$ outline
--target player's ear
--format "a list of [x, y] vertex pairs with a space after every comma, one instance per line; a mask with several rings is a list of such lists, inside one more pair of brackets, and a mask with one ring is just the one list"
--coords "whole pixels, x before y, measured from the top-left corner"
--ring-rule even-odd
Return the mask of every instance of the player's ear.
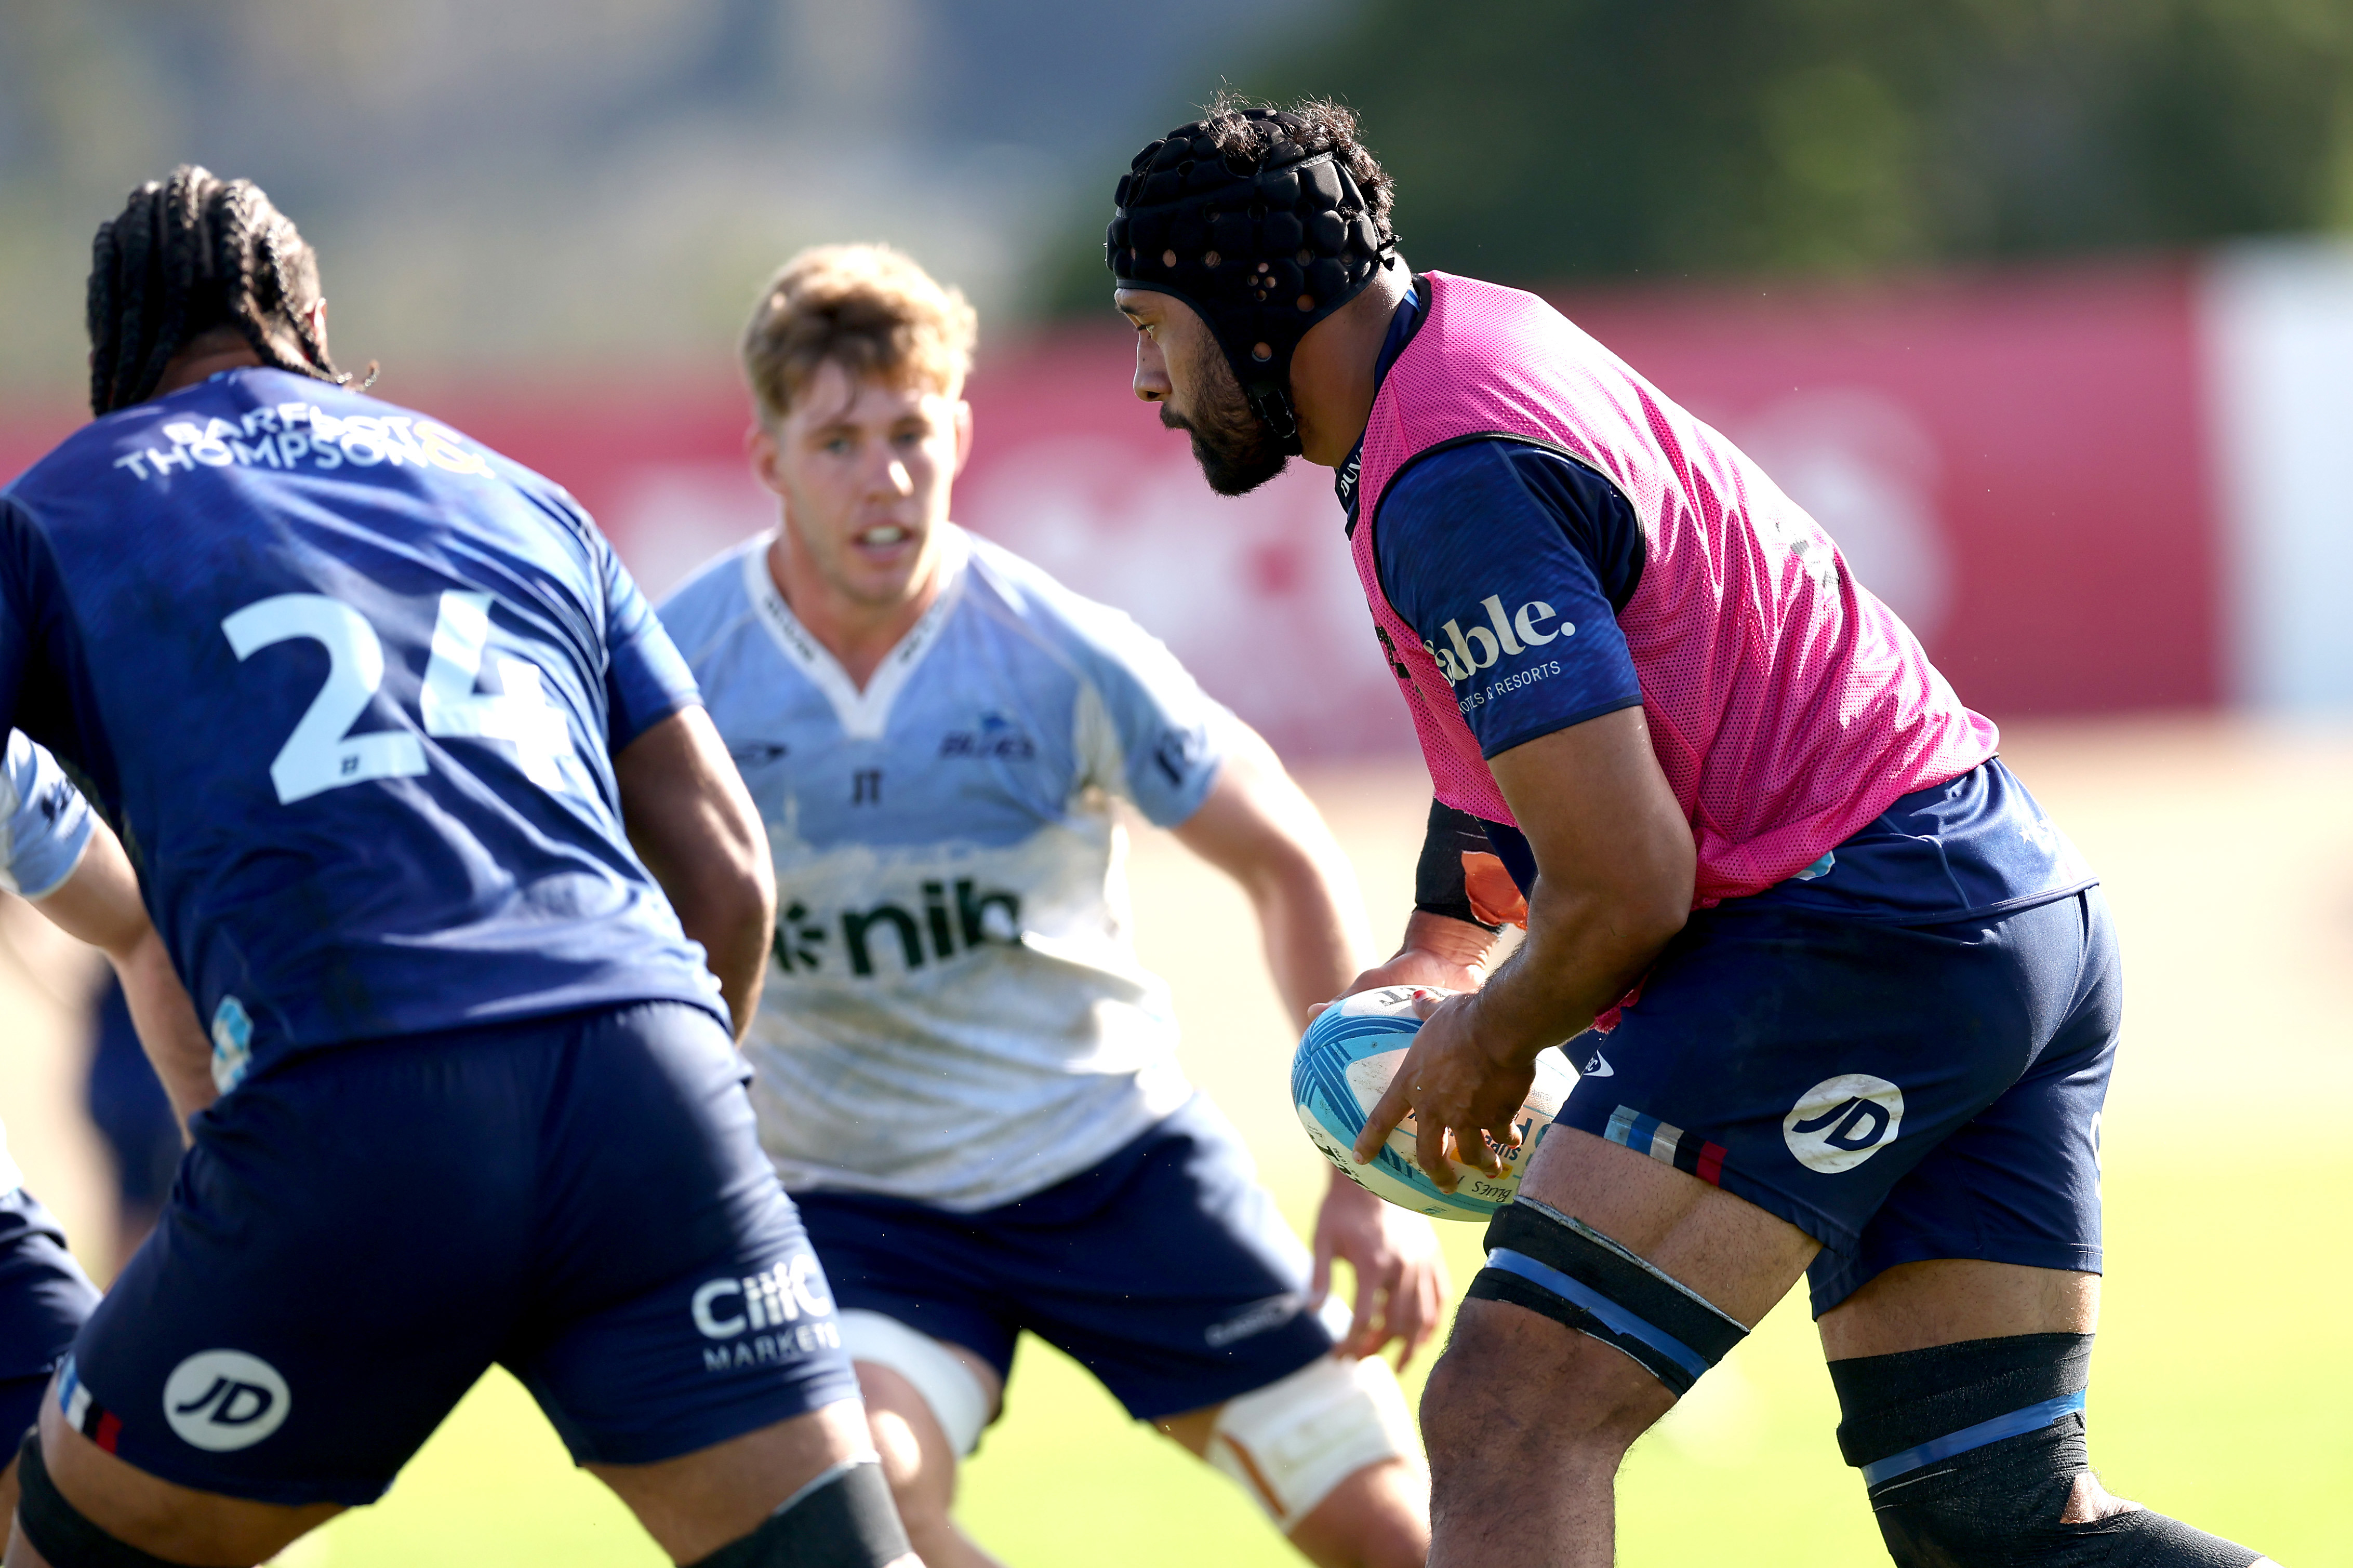
[[974, 437], [974, 419], [972, 407], [968, 402], [959, 398], [955, 410], [955, 470], [958, 475], [962, 472], [971, 455]]
[[778, 468], [780, 458], [780, 447], [776, 434], [765, 421], [755, 418], [745, 433], [745, 448], [752, 469], [764, 487], [781, 497], [786, 492]]

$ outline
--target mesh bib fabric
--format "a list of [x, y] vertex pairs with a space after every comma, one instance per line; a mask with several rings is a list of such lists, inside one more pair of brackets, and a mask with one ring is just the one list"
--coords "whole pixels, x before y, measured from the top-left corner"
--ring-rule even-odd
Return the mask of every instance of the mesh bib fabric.
[[1628, 500], [1642, 528], [1648, 556], [1637, 591], [1619, 617], [1641, 684], [1652, 745], [1697, 844], [1696, 908], [1757, 892], [1804, 869], [1905, 794], [1957, 777], [1994, 753], [1999, 735], [1993, 723], [1964, 707], [1901, 620], [1858, 584], [1830, 538], [1751, 461], [1535, 295], [1441, 273], [1426, 274], [1428, 316], [1389, 371], [1371, 410], [1362, 450], [1353, 557], [1440, 800], [1491, 821], [1514, 823], [1427, 641], [1405, 623], [1382, 591], [1374, 542], [1382, 494], [1399, 471], [1421, 454], [1461, 438], [1502, 435], [1561, 451], [1610, 480]]

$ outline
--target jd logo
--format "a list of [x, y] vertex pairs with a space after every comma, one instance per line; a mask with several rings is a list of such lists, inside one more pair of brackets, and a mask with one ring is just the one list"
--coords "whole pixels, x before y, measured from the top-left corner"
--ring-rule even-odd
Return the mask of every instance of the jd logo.
[[1837, 1173], [1857, 1166], [1898, 1135], [1904, 1107], [1902, 1090], [1887, 1080], [1866, 1074], [1844, 1074], [1821, 1082], [1806, 1092], [1784, 1120], [1784, 1138], [1793, 1155], [1810, 1169], [1821, 1173]]
[[163, 1394], [164, 1414], [174, 1433], [191, 1446], [214, 1453], [241, 1449], [262, 1441], [280, 1427], [290, 1411], [290, 1395], [285, 1380], [266, 1362], [245, 1352], [226, 1349], [202, 1352], [185, 1359], [167, 1378]]

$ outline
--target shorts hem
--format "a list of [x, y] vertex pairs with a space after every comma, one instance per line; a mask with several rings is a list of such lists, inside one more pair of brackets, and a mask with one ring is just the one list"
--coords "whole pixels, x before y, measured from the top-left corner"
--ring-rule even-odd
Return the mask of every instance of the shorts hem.
[[724, 1411], [707, 1413], [694, 1423], [681, 1423], [659, 1430], [604, 1437], [591, 1444], [559, 1423], [556, 1429], [575, 1466], [601, 1465], [637, 1466], [670, 1461], [815, 1412], [828, 1405], [861, 1397], [855, 1375], [845, 1359], [839, 1374], [829, 1373], [783, 1392], [782, 1397], [744, 1403]]
[[1135, 1421], [1155, 1422], [1208, 1409], [1264, 1388], [1303, 1369], [1337, 1347], [1326, 1335], [1323, 1344], [1310, 1353], [1296, 1357], [1270, 1355], [1262, 1361], [1234, 1369], [1229, 1376], [1205, 1377], [1187, 1385], [1188, 1393], [1184, 1401], [1163, 1408], [1158, 1401], [1131, 1401], [1108, 1383], [1103, 1384]]
[[119, 1439], [113, 1455], [147, 1475], [172, 1484], [245, 1500], [286, 1507], [303, 1507], [331, 1501], [352, 1509], [375, 1504], [389, 1489], [395, 1478], [273, 1479], [216, 1473], [197, 1465], [174, 1464], [168, 1458], [148, 1451], [143, 1444]]

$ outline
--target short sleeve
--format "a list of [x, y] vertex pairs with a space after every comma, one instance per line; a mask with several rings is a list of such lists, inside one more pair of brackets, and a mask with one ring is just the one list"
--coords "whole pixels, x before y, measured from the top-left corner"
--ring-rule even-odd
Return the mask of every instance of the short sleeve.
[[1207, 798], [1226, 752], [1232, 714], [1206, 693], [1166, 647], [1123, 613], [1096, 607], [1080, 630], [1087, 644], [1079, 715], [1080, 750], [1094, 783], [1128, 800], [1155, 826], [1176, 826], [1190, 817]]
[[1382, 584], [1392, 605], [1419, 637], [1450, 682], [1465, 721], [1487, 758], [1542, 736], [1641, 702], [1641, 688], [1625, 639], [1612, 614], [1613, 592], [1639, 569], [1639, 527], [1613, 489], [1561, 456], [1518, 443], [1482, 439], [1432, 454], [1407, 469], [1382, 498], [1375, 527]]
[[699, 687], [687, 663], [641, 590], [601, 534], [593, 534], [605, 595], [607, 657], [606, 681], [609, 713], [608, 751], [617, 755], [649, 729], [675, 713], [702, 703]]
[[32, 900], [49, 894], [69, 878], [85, 852], [96, 825], [90, 806], [50, 754], [20, 731], [11, 730], [5, 742], [5, 777], [0, 777], [0, 887]]

